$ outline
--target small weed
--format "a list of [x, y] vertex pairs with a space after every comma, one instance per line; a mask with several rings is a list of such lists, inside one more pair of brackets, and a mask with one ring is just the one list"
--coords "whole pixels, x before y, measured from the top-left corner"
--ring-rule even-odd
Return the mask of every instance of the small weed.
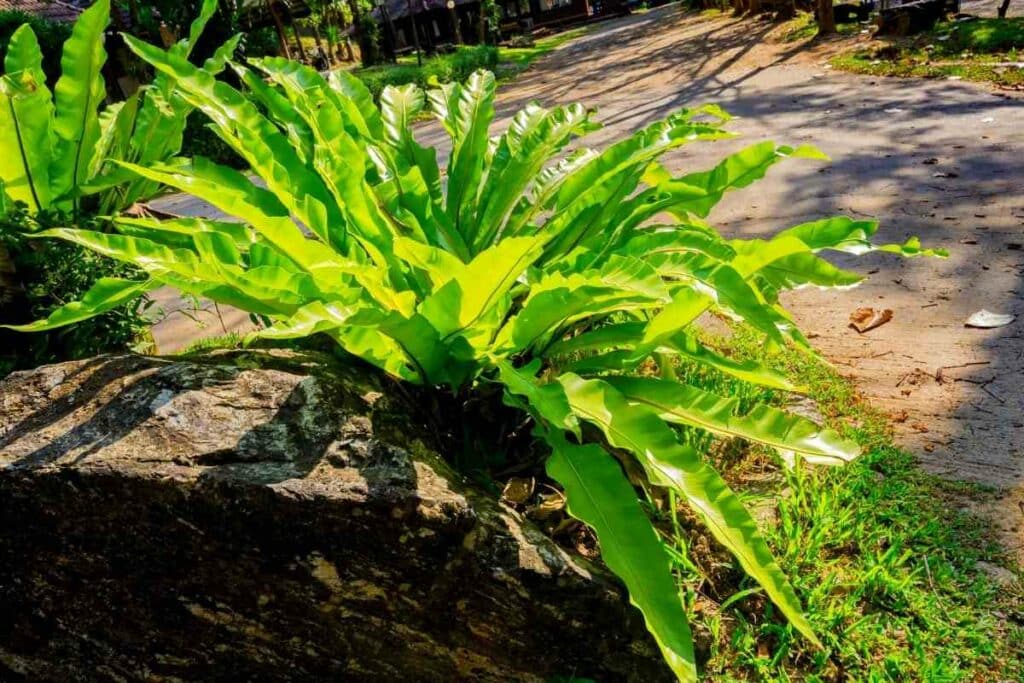
[[817, 25], [812, 14], [805, 12], [799, 12], [796, 17], [789, 21], [788, 25], [781, 35], [781, 42], [788, 43], [799, 42], [813, 38], [817, 33]]
[[232, 331], [225, 334], [202, 338], [191, 343], [181, 352], [181, 355], [187, 355], [214, 350], [227, 349], [235, 349], [240, 348], [243, 344], [244, 338], [241, 334]]

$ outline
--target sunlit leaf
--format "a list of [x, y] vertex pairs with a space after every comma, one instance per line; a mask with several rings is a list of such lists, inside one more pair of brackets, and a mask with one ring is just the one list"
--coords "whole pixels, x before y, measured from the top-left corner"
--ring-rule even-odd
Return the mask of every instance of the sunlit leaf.
[[686, 499], [718, 541], [732, 552], [746, 572], [756, 580], [797, 630], [814, 643], [818, 641], [787, 578], [776, 562], [755, 522], [740, 500], [714, 469], [700, 458], [692, 448], [679, 442], [674, 432], [653, 412], [644, 407], [632, 405], [608, 383], [567, 374], [560, 378], [574, 411], [583, 419], [599, 427], [611, 445], [628, 450], [638, 458], [654, 484], [675, 489]]
[[546, 464], [547, 473], [565, 489], [569, 513], [593, 527], [601, 545], [604, 562], [626, 585], [632, 603], [640, 609], [667, 662], [680, 681], [698, 681], [692, 638], [664, 549], [648, 518], [641, 508], [634, 491], [614, 458], [596, 445], [575, 446], [568, 443], [559, 435], [550, 435], [547, 439], [552, 446], [552, 453]]

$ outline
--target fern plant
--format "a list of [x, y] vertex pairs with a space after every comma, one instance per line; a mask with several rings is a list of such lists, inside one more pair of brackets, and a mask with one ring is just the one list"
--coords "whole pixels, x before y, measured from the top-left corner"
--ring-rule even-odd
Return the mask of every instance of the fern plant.
[[[26, 23], [13, 33], [4, 62], [4, 73], [0, 78], [0, 192], [6, 192], [6, 202], [24, 202], [32, 214], [45, 211], [79, 211], [84, 197], [93, 196], [93, 210], [101, 215], [119, 211], [156, 194], [161, 186], [112, 165], [112, 159], [148, 164], [173, 158], [181, 148], [183, 132], [191, 107], [175, 92], [173, 80], [163, 74], [124, 101], [104, 106], [107, 94], [101, 71], [106, 61], [104, 33], [110, 18], [110, 0], [98, 0], [78, 18], [60, 56], [62, 73], [51, 93], [43, 69], [43, 55], [32, 27]], [[188, 36], [171, 47], [169, 52], [186, 59], [218, 6], [216, 0], [204, 0], [199, 16], [192, 23]], [[218, 49], [205, 65], [213, 74], [221, 70], [237, 45], [240, 36], [235, 36]]]
[[[246, 95], [182, 58], [126, 37], [131, 49], [178, 84], [181, 98], [206, 113], [215, 132], [245, 158], [260, 182], [200, 158], [167, 164], [118, 164], [146, 179], [181, 189], [238, 218], [240, 222], [121, 218], [118, 235], [60, 228], [45, 233], [136, 264], [149, 275], [143, 280], [102, 279], [84, 298], [21, 330], [44, 330], [95, 315], [138, 293], [165, 285], [249, 311], [269, 323], [253, 336], [280, 340], [326, 334], [344, 350], [399, 380], [442, 392], [470, 392], [485, 383], [502, 385], [505, 401], [532, 415], [536, 435], [551, 448], [546, 471], [565, 488], [570, 513], [595, 529], [605, 563], [622, 579], [671, 668], [682, 681], [698, 677], [692, 639], [665, 548], [613, 452], [631, 454], [652, 486], [672, 490], [684, 499], [801, 634], [818, 642], [798, 598], [743, 503], [702, 455], [680, 441], [673, 425], [689, 425], [770, 445], [786, 455], [823, 463], [842, 463], [858, 455], [855, 445], [803, 418], [763, 405], [739, 415], [735, 399], [708, 394], [673, 377], [672, 358], [685, 357], [748, 381], [790, 391], [799, 390], [782, 375], [756, 363], [733, 360], [701, 344], [692, 325], [707, 310], [746, 321], [772, 343], [807, 344], [777, 300], [780, 291], [804, 285], [850, 286], [861, 276], [836, 268], [817, 254], [827, 249], [857, 253], [881, 249], [907, 255], [925, 253], [916, 242], [878, 247], [870, 243], [876, 224], [839, 217], [795, 226], [768, 240], [726, 240], [704, 220], [724, 192], [750, 184], [786, 156], [820, 157], [816, 150], [759, 143], [730, 156], [711, 170], [673, 177], [657, 161], [666, 152], [693, 141], [725, 139], [727, 115], [715, 106], [681, 111], [601, 150], [568, 146], [599, 127], [586, 107], [576, 104], [548, 109], [529, 104], [496, 138], [488, 134], [494, 115], [495, 78], [487, 71], [425, 93], [414, 86], [385, 88], [378, 108], [359, 80], [338, 71], [327, 78], [297, 63], [271, 57], [256, 63], [257, 72], [235, 65]], [[411, 122], [427, 106], [451, 137], [451, 151], [443, 174], [435, 151], [417, 143]], [[661, 376], [642, 376], [633, 371], [652, 358], [662, 365]], [[671, 225], [651, 224], [662, 215], [672, 216]]]
[[[82, 295], [81, 281], [90, 283], [101, 275], [130, 272], [130, 268], [87, 253], [71, 244], [33, 244], [23, 237], [52, 225], [76, 224], [107, 228], [102, 216], [125, 209], [160, 192], [163, 186], [113, 165], [111, 158], [146, 164], [170, 159], [179, 152], [190, 107], [175, 91], [172, 79], [163, 74], [122, 102], [108, 104], [102, 69], [106, 61], [104, 33], [110, 18], [110, 0], [99, 0], [80, 15], [57, 58], [63, 70], [51, 93], [43, 69], [56, 55], [43, 54], [32, 26], [24, 23], [12, 34], [0, 73], [0, 270], [7, 272], [0, 287], [0, 321], [21, 323]], [[17, 344], [6, 343], [0, 353], [0, 371], [93, 354], [96, 349], [116, 350], [141, 341], [147, 335], [149, 323], [138, 300], [129, 300], [99, 320]], [[187, 58], [217, 7], [217, 0], [205, 0], [186, 37], [169, 48], [172, 53]], [[226, 42], [206, 64], [211, 71], [220, 71], [237, 43], [237, 37]]]

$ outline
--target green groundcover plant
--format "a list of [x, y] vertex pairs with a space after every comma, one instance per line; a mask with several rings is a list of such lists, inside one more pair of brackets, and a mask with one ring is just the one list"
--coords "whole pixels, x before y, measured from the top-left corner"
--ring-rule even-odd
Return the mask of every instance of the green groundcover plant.
[[[743, 503], [701, 453], [679, 440], [675, 425], [689, 425], [770, 445], [786, 457], [837, 465], [857, 456], [857, 446], [803, 418], [763, 404], [738, 415], [736, 399], [711, 394], [674, 377], [673, 359], [681, 356], [753, 383], [790, 391], [800, 390], [776, 370], [723, 356], [699, 342], [692, 326], [707, 311], [745, 321], [771, 344], [808, 345], [778, 301], [779, 292], [801, 286], [847, 287], [862, 279], [817, 255], [827, 249], [857, 254], [878, 249], [908, 256], [927, 253], [915, 239], [901, 245], [873, 246], [876, 223], [838, 217], [795, 226], [768, 240], [727, 240], [704, 220], [724, 192], [750, 184], [786, 157], [821, 157], [817, 150], [758, 143], [732, 155], [710, 170], [673, 177], [657, 159], [685, 143], [726, 138], [727, 115], [717, 107], [683, 110], [598, 151], [576, 144], [598, 126], [585, 106], [526, 106], [496, 138], [488, 134], [494, 115], [495, 77], [484, 71], [426, 93], [414, 85], [384, 88], [378, 107], [358, 79], [338, 71], [327, 78], [295, 62], [271, 57], [237, 69], [245, 94], [178, 56], [126, 37], [132, 50], [178, 84], [180, 97], [206, 114], [214, 131], [244, 158], [260, 182], [201, 158], [162, 164], [118, 163], [141, 178], [179, 188], [238, 218], [240, 222], [120, 218], [117, 235], [69, 228], [44, 232], [139, 266], [145, 279], [101, 279], [82, 299], [21, 330], [47, 330], [95, 315], [143, 292], [165, 285], [249, 311], [267, 322], [253, 337], [282, 340], [326, 334], [343, 350], [403, 382], [464, 398], [500, 385], [505, 402], [531, 415], [535, 435], [550, 448], [546, 471], [564, 487], [570, 512], [595, 530], [605, 563], [622, 579], [673, 672], [683, 681], [698, 678], [692, 638], [665, 549], [619, 459], [630, 457], [644, 474], [643, 486], [667, 489], [685, 501], [801, 634], [817, 642], [797, 596]], [[446, 174], [439, 167], [437, 151], [417, 144], [411, 123], [428, 107], [451, 138]]]

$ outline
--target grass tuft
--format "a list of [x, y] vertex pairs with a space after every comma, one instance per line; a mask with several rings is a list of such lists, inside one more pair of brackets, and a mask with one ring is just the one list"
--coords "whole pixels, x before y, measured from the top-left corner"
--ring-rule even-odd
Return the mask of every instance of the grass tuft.
[[834, 67], [847, 71], [879, 76], [938, 78], [953, 78], [990, 83], [1011, 88], [1024, 87], [1024, 69], [1021, 62], [1024, 49], [1024, 17], [1001, 19], [978, 18], [966, 21], [940, 23], [933, 30], [911, 38], [895, 38], [833, 58], [831, 62]]
[[205, 337], [192, 342], [183, 350], [176, 355], [181, 355], [185, 356], [218, 350], [243, 348], [244, 336], [237, 332], [232, 331], [225, 334]]
[[[813, 13], [798, 11], [795, 17], [782, 24], [778, 40], [783, 43], [792, 43], [808, 41], [818, 36], [818, 26]], [[865, 28], [865, 24], [857, 23], [845, 23], [836, 25], [836, 33], [841, 36], [859, 33]]]
[[[761, 592], [690, 524], [670, 511], [663, 525], [705, 658], [707, 675], [711, 680], [822, 681], [971, 681], [1024, 680], [1024, 594], [1019, 586], [998, 586], [975, 566], [980, 561], [1010, 565], [985, 521], [964, 508], [964, 500], [983, 501], [995, 493], [985, 487], [942, 480], [920, 471], [912, 455], [893, 446], [887, 419], [861, 400], [849, 382], [822, 362], [792, 349], [766, 354], [743, 331], [714, 343], [781, 368], [809, 387], [808, 398], [826, 424], [860, 443], [865, 455], [846, 468], [781, 467], [775, 455], [757, 448], [727, 449], [699, 430], [685, 430], [684, 439], [703, 441], [735, 488], [746, 492], [746, 501], [758, 516], [784, 570], [789, 574], [826, 649], [818, 652], [776, 616]], [[784, 398], [762, 389], [750, 388], [715, 373], [686, 366], [680, 370], [705, 389], [725, 395], [739, 395], [744, 402], [773, 399], [777, 405]]]

